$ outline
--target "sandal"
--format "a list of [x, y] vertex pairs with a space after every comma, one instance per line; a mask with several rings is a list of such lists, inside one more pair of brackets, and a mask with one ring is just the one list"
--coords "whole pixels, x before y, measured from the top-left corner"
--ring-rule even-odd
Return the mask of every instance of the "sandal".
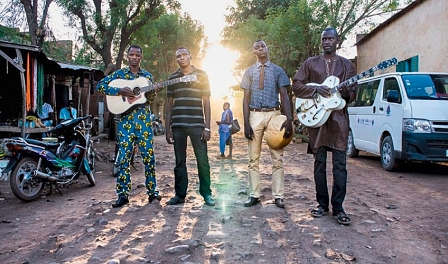
[[319, 205], [320, 206], [318, 206], [314, 209], [311, 211], [311, 215], [314, 217], [318, 218], [324, 215], [326, 215], [330, 212], [329, 211], [328, 209], [324, 209], [323, 207]]
[[337, 220], [339, 224], [348, 225], [352, 222], [351, 221], [347, 214], [343, 211], [339, 211], [341, 212], [338, 212], [336, 216], [337, 218]]

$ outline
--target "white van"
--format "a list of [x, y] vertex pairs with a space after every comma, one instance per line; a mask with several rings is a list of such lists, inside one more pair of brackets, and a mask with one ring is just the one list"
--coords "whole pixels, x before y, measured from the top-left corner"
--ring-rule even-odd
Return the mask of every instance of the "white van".
[[382, 165], [385, 170], [390, 171], [398, 167], [399, 161], [413, 161], [444, 162], [448, 161], [448, 73], [414, 72], [395, 72], [372, 77], [358, 81], [357, 99], [349, 105], [348, 109], [350, 120], [350, 130], [347, 155], [351, 157], [356, 157], [360, 150], [375, 154], [380, 155]]

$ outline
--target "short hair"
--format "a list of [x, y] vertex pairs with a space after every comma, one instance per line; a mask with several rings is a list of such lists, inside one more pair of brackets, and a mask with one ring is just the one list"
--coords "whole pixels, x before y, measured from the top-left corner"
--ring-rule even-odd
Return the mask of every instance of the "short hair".
[[229, 102], [225, 102], [224, 105], [228, 105], [230, 108], [230, 103]]
[[339, 38], [339, 35], [336, 29], [331, 27], [327, 27], [329, 28], [325, 28], [322, 33], [324, 32], [333, 31], [337, 38]]
[[127, 51], [129, 54], [130, 49], [133, 48], [139, 49], [142, 54], [143, 52], [142, 47], [136, 44], [131, 44], [133, 45], [130, 45]]
[[263, 40], [261, 39], [257, 39], [259, 40], [254, 41], [253, 45], [255, 45], [255, 43], [262, 42], [266, 43], [265, 44], [267, 43]]
[[183, 46], [181, 46], [177, 48], [176, 51], [176, 52], [181, 49], [183, 49], [187, 50], [188, 54], [191, 55], [189, 49]]

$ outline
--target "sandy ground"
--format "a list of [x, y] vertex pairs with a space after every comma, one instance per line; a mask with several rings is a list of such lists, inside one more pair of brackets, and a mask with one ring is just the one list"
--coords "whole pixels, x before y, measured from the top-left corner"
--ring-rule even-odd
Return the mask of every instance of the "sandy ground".
[[[344, 206], [352, 221], [350, 226], [342, 226], [331, 215], [313, 219], [308, 212], [316, 205], [312, 169], [313, 157], [306, 153], [306, 143], [288, 145], [285, 149], [285, 210], [273, 205], [270, 176], [271, 169], [269, 152], [264, 144], [261, 163], [262, 179], [262, 203], [247, 209], [242, 204], [247, 198], [248, 179], [247, 166], [247, 144], [241, 132], [234, 137], [234, 160], [218, 160], [218, 135], [214, 134], [209, 144], [213, 196], [217, 202], [215, 207], [204, 205], [202, 197], [198, 193], [197, 170], [192, 148], [188, 148], [189, 188], [186, 204], [167, 207], [166, 202], [173, 194], [174, 179], [173, 175], [174, 159], [172, 146], [165, 143], [165, 136], [155, 137], [156, 147], [158, 187], [163, 198], [161, 203], [148, 204], [143, 185], [143, 165], [137, 162], [138, 171], [133, 170], [133, 187], [130, 205], [117, 209], [110, 207], [116, 199], [115, 180], [111, 175], [112, 165], [109, 161], [113, 150], [113, 142], [103, 138], [96, 146], [101, 160], [97, 162], [96, 187], [90, 187], [84, 175], [75, 183], [61, 187], [62, 193], [45, 194], [39, 199], [26, 203], [20, 201], [11, 192], [8, 181], [0, 180], [0, 263], [229, 263], [448, 263], [448, 165], [407, 164], [401, 171], [392, 173], [383, 170], [378, 157], [362, 153], [360, 158], [348, 160], [349, 177], [347, 195]], [[328, 166], [329, 186], [332, 180], [331, 166]]]

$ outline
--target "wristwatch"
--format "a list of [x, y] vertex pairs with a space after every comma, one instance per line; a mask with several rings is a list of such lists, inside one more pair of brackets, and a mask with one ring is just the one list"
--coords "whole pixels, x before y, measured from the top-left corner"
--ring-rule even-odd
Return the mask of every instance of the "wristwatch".
[[208, 128], [205, 128], [203, 129], [209, 132], [210, 132], [212, 131]]

